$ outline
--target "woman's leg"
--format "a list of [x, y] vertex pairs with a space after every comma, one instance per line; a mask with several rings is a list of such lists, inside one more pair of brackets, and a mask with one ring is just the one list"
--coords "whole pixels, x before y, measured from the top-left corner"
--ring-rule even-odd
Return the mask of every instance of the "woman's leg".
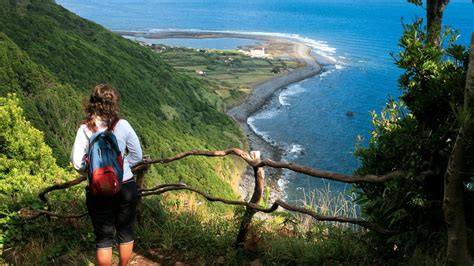
[[120, 261], [120, 265], [126, 265], [131, 256], [133, 249], [135, 236], [134, 235], [134, 227], [136, 215], [136, 207], [138, 198], [138, 194], [135, 181], [131, 181], [122, 185], [117, 201], [118, 203], [117, 209], [115, 213], [115, 225], [117, 232], [117, 238], [119, 243]]
[[120, 262], [120, 266], [126, 266], [132, 254], [134, 242], [132, 241], [133, 242], [119, 244]]
[[112, 248], [98, 248], [96, 252], [97, 261], [99, 266], [110, 266], [112, 263]]
[[111, 265], [112, 261], [112, 249], [115, 231], [114, 227], [113, 198], [104, 196], [93, 196], [88, 192], [86, 195], [86, 202], [89, 214], [94, 228], [94, 232], [96, 239], [96, 251], [97, 261], [99, 265]]

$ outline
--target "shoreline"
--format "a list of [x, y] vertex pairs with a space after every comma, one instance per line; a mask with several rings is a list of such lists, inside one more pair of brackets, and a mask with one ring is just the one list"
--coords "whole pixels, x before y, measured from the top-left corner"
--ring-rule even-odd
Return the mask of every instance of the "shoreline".
[[[226, 111], [227, 114], [237, 122], [242, 130], [250, 150], [260, 151], [262, 155], [262, 159], [271, 159], [277, 161], [281, 161], [284, 151], [280, 146], [273, 145], [265, 140], [254, 131], [247, 122], [248, 118], [263, 108], [272, 98], [281, 89], [309, 78], [318, 74], [322, 71], [322, 67], [311, 53], [313, 48], [299, 40], [276, 36], [259, 34], [243, 33], [205, 31], [199, 32], [175, 31], [159, 31], [155, 32], [137, 31], [114, 31], [119, 35], [145, 38], [150, 39], [184, 38], [195, 39], [205, 39], [230, 38], [251, 39], [261, 42], [260, 44], [252, 45], [245, 48], [264, 47], [269, 53], [269, 55], [279, 58], [289, 58], [298, 62], [301, 67], [293, 69], [286, 73], [253, 85], [250, 92], [241, 103]], [[267, 181], [271, 189], [270, 196], [271, 200], [284, 197], [284, 193], [278, 184], [278, 181], [281, 177], [282, 169], [267, 168], [265, 173]], [[248, 199], [252, 196], [254, 185], [254, 181], [253, 170], [248, 166], [241, 176], [238, 188], [243, 199]]]
[[[231, 117], [237, 122], [244, 133], [250, 150], [257, 150], [261, 151], [262, 159], [271, 159], [277, 161], [281, 160], [284, 152], [280, 147], [273, 145], [265, 140], [253, 130], [247, 122], [247, 119], [255, 113], [261, 110], [278, 91], [288, 86], [299, 82], [316, 75], [321, 72], [322, 68], [313, 58], [314, 63], [301, 68], [296, 69], [285, 75], [271, 79], [254, 86], [251, 92], [241, 104], [234, 107], [226, 112]], [[282, 198], [284, 194], [277, 182], [281, 177], [281, 169], [266, 168], [266, 176], [271, 188], [270, 199]], [[239, 187], [243, 199], [251, 197], [250, 193], [252, 193], [254, 185], [253, 176], [253, 170], [248, 167], [246, 171], [242, 176]], [[311, 48], [307, 55], [310, 56]]]

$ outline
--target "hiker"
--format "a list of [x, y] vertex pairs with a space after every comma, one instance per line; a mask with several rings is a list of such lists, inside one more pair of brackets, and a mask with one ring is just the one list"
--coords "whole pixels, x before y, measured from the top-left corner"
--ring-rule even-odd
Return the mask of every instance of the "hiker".
[[[101, 84], [94, 87], [84, 109], [86, 116], [77, 132], [71, 155], [71, 161], [75, 169], [88, 176], [89, 183], [86, 189], [86, 201], [88, 212], [92, 222], [96, 239], [96, 257], [99, 265], [112, 265], [112, 249], [114, 238], [119, 242], [120, 265], [127, 265], [133, 251], [134, 239], [134, 233], [133, 229], [136, 217], [136, 208], [138, 196], [136, 184], [132, 173], [131, 168], [142, 160], [142, 150], [136, 133], [127, 121], [119, 118], [119, 94], [113, 86], [106, 84]], [[98, 135], [106, 139], [107, 143], [102, 145], [119, 148], [114, 150], [119, 153], [112, 166], [93, 169], [99, 165], [91, 148], [104, 139], [96, 141]], [[110, 175], [119, 179], [111, 181], [106, 179], [108, 189], [109, 183], [116, 186], [112, 192], [103, 190], [103, 183], [96, 185], [95, 181], [90, 180], [98, 171], [104, 177]], [[99, 146], [98, 153], [100, 158], [101, 151]], [[111, 139], [117, 140], [110, 144]], [[122, 180], [120, 187], [120, 176]]]

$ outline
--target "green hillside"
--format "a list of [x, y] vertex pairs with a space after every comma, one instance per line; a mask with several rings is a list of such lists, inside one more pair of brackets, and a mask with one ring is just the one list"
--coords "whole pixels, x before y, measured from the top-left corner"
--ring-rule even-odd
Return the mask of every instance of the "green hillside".
[[[242, 146], [238, 128], [227, 116], [218, 111], [221, 101], [216, 94], [210, 91], [198, 80], [177, 72], [152, 52], [105, 29], [101, 26], [79, 17], [51, 1], [0, 0], [0, 97], [15, 91], [22, 102], [27, 119], [37, 128], [44, 132], [46, 143], [53, 148], [53, 153], [60, 165], [68, 166], [68, 157], [76, 129], [82, 117], [81, 108], [83, 100], [95, 84], [106, 82], [115, 85], [122, 96], [122, 116], [132, 124], [138, 133], [146, 154], [156, 157], [166, 156], [190, 149], [223, 149], [229, 146]], [[181, 180], [189, 184], [220, 195], [235, 195], [228, 181], [237, 168], [230, 159], [211, 160], [200, 158], [193, 158], [164, 167], [154, 167], [152, 174], [154, 182], [169, 182]]]
[[[208, 203], [196, 194], [173, 192], [144, 199], [136, 229], [137, 239], [133, 264], [144, 265], [146, 261], [166, 265], [351, 265], [450, 265], [454, 248], [474, 255], [474, 217], [470, 211], [474, 206], [474, 135], [472, 129], [473, 106], [465, 84], [470, 57], [467, 48], [454, 44], [457, 33], [445, 33], [446, 43], [440, 46], [431, 41], [420, 19], [411, 24], [405, 25], [395, 62], [403, 71], [399, 81], [403, 101], [390, 99], [384, 111], [372, 113], [373, 130], [367, 148], [358, 147], [356, 153], [361, 162], [357, 175], [384, 175], [398, 169], [404, 174], [383, 183], [359, 183], [351, 194], [333, 198], [330, 188], [306, 192], [301, 202], [307, 210], [300, 213], [317, 212], [321, 216], [316, 223], [311, 217], [290, 212], [280, 212], [254, 217], [248, 228], [243, 248], [234, 249], [242, 218], [249, 215], [242, 206], [233, 208], [219, 203]], [[122, 114], [137, 131], [147, 154], [154, 158], [168, 156], [192, 149], [225, 149], [231, 146], [243, 146], [241, 132], [233, 121], [221, 112], [222, 98], [208, 88], [209, 83], [175, 70], [151, 50], [117, 35], [64, 9], [52, 0], [0, 0], [0, 265], [91, 265], [95, 258], [93, 229], [87, 217], [77, 219], [44, 217], [29, 221], [21, 219], [46, 208], [37, 196], [39, 190], [50, 184], [73, 179], [76, 175], [69, 166], [68, 158], [75, 132], [82, 118], [82, 103], [96, 84], [107, 82], [116, 86], [122, 97]], [[238, 198], [231, 185], [240, 175], [243, 166], [229, 157], [217, 159], [192, 157], [164, 166], [154, 166], [146, 176], [147, 184], [184, 182], [216, 197]], [[85, 184], [50, 194], [51, 211], [67, 215], [85, 212]], [[338, 220], [327, 216], [360, 218], [398, 233], [381, 234], [348, 224], [328, 222]], [[458, 144], [464, 146], [463, 159], [453, 152]], [[450, 227], [454, 216], [460, 225], [454, 234]], [[459, 256], [456, 260], [472, 264], [472, 256]], [[447, 169], [453, 157], [456, 165]], [[458, 175], [456, 183], [452, 177], [455, 171]], [[449, 188], [450, 197], [443, 196]]]

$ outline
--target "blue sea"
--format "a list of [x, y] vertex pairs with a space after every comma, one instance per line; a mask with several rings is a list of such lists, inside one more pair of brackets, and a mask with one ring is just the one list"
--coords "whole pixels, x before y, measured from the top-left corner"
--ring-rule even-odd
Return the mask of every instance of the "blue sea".
[[[410, 4], [405, 0], [217, 0], [210, 1], [195, 0], [56, 0], [59, 4], [83, 17], [87, 18], [113, 30], [199, 30], [265, 33], [300, 39], [313, 46], [315, 55], [324, 63], [324, 70], [321, 74], [279, 91], [264, 109], [250, 117], [248, 122], [257, 133], [285, 149], [284, 160], [326, 170], [350, 174], [361, 164], [353, 154], [357, 142], [366, 145], [372, 128], [370, 112], [382, 110], [389, 96], [397, 97], [401, 94], [397, 87], [397, 79], [401, 72], [394, 64], [394, 60], [390, 53], [398, 51], [397, 43], [402, 31], [402, 20], [409, 22], [418, 17], [424, 17], [424, 10]], [[474, 5], [471, 0], [451, 0], [445, 12], [444, 24], [459, 30], [459, 44], [467, 45], [474, 30]], [[344, 191], [350, 187], [343, 184], [286, 172], [280, 182], [289, 200], [302, 198], [302, 192], [327, 186], [328, 181], [333, 191]], [[222, 40], [195, 40], [185, 39], [165, 40], [166, 44], [203, 48], [228, 49], [247, 44], [250, 40], [229, 39]], [[354, 116], [348, 116], [347, 112], [352, 112]]]

